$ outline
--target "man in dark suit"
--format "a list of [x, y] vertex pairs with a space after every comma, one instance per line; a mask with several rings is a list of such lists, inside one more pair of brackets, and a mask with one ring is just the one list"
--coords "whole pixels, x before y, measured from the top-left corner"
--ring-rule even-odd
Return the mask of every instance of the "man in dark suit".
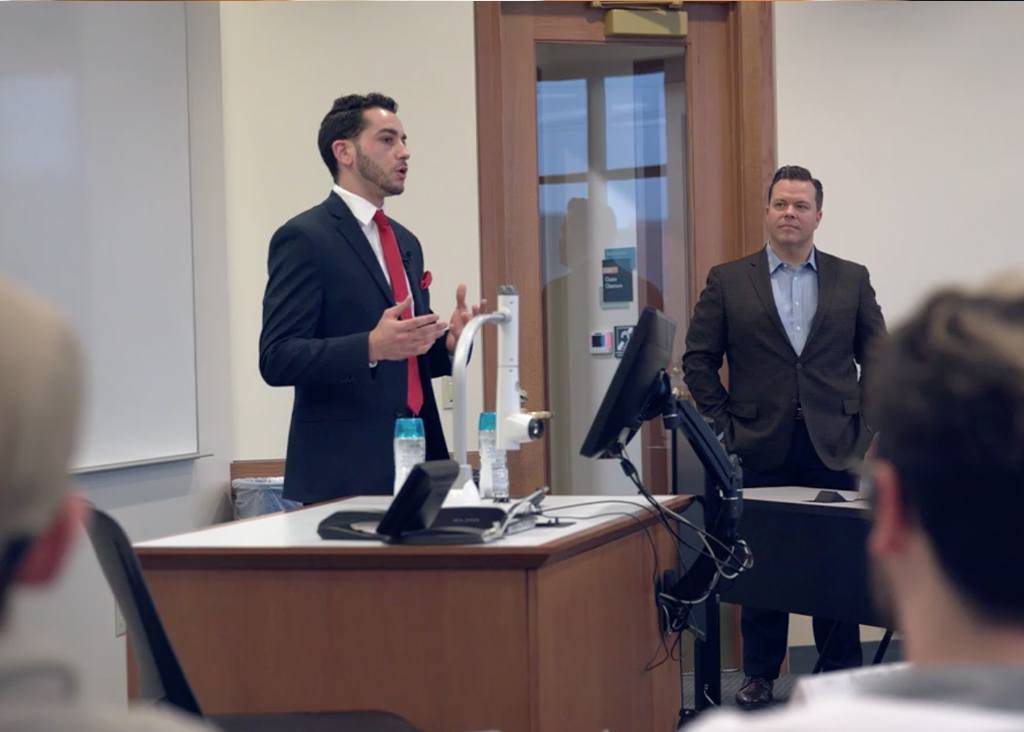
[[322, 121], [318, 138], [319, 151], [336, 184], [325, 201], [287, 221], [271, 238], [260, 347], [260, 371], [268, 385], [296, 387], [286, 458], [284, 497], [308, 504], [344, 495], [391, 493], [394, 477], [392, 442], [394, 422], [397, 417], [420, 416], [424, 422], [427, 459], [447, 459], [448, 453], [431, 385], [431, 377], [452, 373], [451, 354], [465, 324], [480, 310], [465, 306], [465, 285], [458, 285], [455, 310], [447, 324], [431, 312], [429, 297], [430, 273], [425, 270], [421, 244], [411, 232], [382, 213], [384, 197], [403, 193], [410, 155], [394, 99], [373, 93], [340, 97]]
[[[869, 350], [886, 327], [865, 267], [816, 250], [813, 237], [822, 217], [823, 188], [802, 166], [785, 166], [777, 171], [769, 188], [766, 221], [770, 241], [756, 254], [712, 268], [689, 327], [683, 364], [686, 383], [703, 414], [712, 419], [727, 448], [741, 457], [745, 486], [800, 485], [853, 490], [856, 482], [846, 470], [853, 459], [862, 458], [873, 435], [863, 409], [862, 386], [869, 367]], [[747, 707], [768, 704], [787, 646], [788, 613], [743, 607], [741, 623], [745, 680], [736, 701]], [[826, 671], [862, 664], [858, 626], [816, 617], [813, 622], [815, 641]], [[718, 376], [724, 355], [728, 361], [728, 391]]]

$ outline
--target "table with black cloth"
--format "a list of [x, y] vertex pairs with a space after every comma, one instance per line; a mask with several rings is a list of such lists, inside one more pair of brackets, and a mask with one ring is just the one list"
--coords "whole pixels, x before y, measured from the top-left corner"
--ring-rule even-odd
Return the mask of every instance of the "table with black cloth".
[[[715, 606], [719, 601], [876, 626], [883, 625], [869, 599], [866, 545], [870, 524], [870, 510], [867, 502], [854, 491], [827, 491], [817, 488], [790, 487], [745, 488], [740, 534], [750, 545], [754, 558], [753, 568], [734, 580], [721, 582], [717, 596], [708, 601]], [[718, 628], [716, 623], [704, 643], [698, 645], [698, 672], [709, 702], [720, 704], [720, 669]], [[842, 502], [814, 502], [821, 493], [839, 495], [849, 500]], [[717, 618], [717, 607], [708, 607], [708, 617]]]

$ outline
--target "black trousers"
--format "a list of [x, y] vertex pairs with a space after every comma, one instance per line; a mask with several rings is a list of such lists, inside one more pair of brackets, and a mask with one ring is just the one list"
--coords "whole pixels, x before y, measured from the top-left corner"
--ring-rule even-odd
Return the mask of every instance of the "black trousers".
[[[786, 461], [781, 467], [767, 471], [744, 471], [744, 488], [771, 486], [799, 485], [851, 491], [857, 487], [854, 477], [843, 471], [833, 471], [822, 463], [811, 442], [804, 421], [798, 419]], [[789, 614], [781, 611], [744, 607], [741, 613], [741, 631], [743, 643], [743, 668], [745, 675], [771, 679], [777, 679], [787, 649]], [[858, 624], [816, 617], [812, 619], [816, 649], [822, 658], [822, 669], [828, 671], [859, 666], [863, 663]]]

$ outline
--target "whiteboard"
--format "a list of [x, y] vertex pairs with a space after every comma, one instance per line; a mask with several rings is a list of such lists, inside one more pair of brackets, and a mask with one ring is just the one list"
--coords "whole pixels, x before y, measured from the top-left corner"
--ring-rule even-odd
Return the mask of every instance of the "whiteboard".
[[78, 470], [193, 455], [198, 451], [195, 332], [189, 150], [186, 17], [182, 3], [0, 3], [0, 272], [51, 299], [66, 314], [82, 341], [88, 372], [83, 437], [72, 465]]

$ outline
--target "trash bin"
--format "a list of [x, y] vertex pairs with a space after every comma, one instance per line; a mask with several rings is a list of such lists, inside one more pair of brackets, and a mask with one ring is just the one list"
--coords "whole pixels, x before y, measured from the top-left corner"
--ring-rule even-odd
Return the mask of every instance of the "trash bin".
[[234, 515], [235, 519], [248, 518], [278, 512], [288, 509], [300, 507], [301, 503], [283, 498], [283, 477], [263, 477], [236, 479], [231, 481]]

